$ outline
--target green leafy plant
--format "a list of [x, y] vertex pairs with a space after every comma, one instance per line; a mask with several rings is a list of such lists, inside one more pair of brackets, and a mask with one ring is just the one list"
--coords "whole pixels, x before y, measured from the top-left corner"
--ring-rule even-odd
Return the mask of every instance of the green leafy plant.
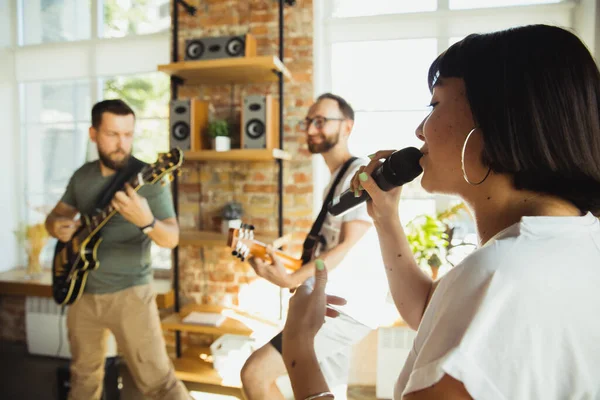
[[463, 202], [435, 215], [422, 215], [415, 218], [406, 225], [406, 235], [412, 251], [417, 262], [421, 268], [431, 268], [433, 280], [437, 278], [439, 268], [446, 262], [451, 264], [446, 258], [450, 249], [455, 246], [452, 245], [452, 238], [455, 228], [451, 226], [451, 220], [462, 210], [466, 208]]
[[219, 120], [214, 120], [209, 123], [208, 128], [208, 134], [213, 138], [220, 136], [229, 137], [229, 128], [227, 120], [217, 119]]

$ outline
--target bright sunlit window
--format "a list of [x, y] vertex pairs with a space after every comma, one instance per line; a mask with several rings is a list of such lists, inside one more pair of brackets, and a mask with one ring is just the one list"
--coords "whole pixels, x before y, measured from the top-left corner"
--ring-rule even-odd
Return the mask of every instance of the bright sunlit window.
[[[157, 64], [168, 62], [168, 51], [170, 19], [170, 0], [47, 0], [37, 1], [19, 0], [1, 15], [16, 23], [18, 33], [15, 42], [15, 67], [18, 87], [20, 134], [23, 162], [27, 167], [22, 171], [23, 211], [25, 223], [39, 223], [62, 196], [72, 173], [96, 153], [90, 150], [88, 135], [91, 107], [98, 101], [110, 98], [122, 98], [136, 111], [137, 120], [133, 154], [145, 162], [154, 162], [159, 152], [168, 151], [168, 104], [170, 97], [170, 82], [168, 76], [155, 72]], [[156, 266], [162, 268], [171, 268], [171, 251], [157, 248], [152, 249]], [[49, 262], [55, 241], [50, 240], [41, 260]], [[141, 35], [155, 33], [149, 39]]]

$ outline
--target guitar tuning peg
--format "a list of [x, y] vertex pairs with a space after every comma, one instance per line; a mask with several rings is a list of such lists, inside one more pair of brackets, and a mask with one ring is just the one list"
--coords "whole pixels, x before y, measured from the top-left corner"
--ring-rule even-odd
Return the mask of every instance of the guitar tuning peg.
[[254, 225], [249, 225], [249, 229], [252, 231], [256, 229], [255, 228]]
[[177, 176], [182, 176], [183, 172], [180, 168], [178, 171], [177, 169]]
[[171, 183], [174, 179], [174, 176], [171, 174], [168, 175], [168, 179]]
[[231, 252], [232, 256], [237, 257], [239, 255], [237, 251], [235, 251], [235, 250]]

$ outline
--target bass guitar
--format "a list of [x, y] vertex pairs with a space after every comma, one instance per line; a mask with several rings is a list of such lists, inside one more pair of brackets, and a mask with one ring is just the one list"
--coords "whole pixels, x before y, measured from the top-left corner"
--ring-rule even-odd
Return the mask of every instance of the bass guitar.
[[[101, 229], [117, 211], [110, 204], [94, 216], [82, 215], [80, 226], [69, 241], [64, 243], [58, 240], [55, 250], [52, 267], [52, 292], [55, 302], [60, 305], [72, 304], [79, 299], [84, 289], [88, 273], [101, 265], [97, 257], [97, 251], [102, 239], [100, 233]], [[129, 184], [137, 191], [145, 184], [152, 184], [162, 181], [163, 177], [178, 169], [183, 162], [183, 152], [175, 147], [165, 154], [161, 154], [155, 163], [146, 166], [129, 180]]]
[[[227, 246], [232, 249], [232, 255], [243, 261], [250, 256], [260, 258], [268, 262], [272, 262], [271, 258], [267, 252], [267, 245], [254, 239], [254, 225], [242, 224], [240, 228], [230, 228], [228, 232]], [[302, 265], [302, 260], [296, 259], [281, 251], [275, 250], [274, 253], [286, 269], [293, 271], [299, 270]]]

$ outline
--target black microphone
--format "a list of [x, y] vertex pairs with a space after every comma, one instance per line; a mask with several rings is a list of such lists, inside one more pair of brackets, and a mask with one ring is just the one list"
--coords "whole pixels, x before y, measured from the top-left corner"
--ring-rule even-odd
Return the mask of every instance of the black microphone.
[[[422, 154], [416, 147], [407, 147], [391, 154], [371, 175], [374, 180], [381, 190], [388, 191], [396, 187], [401, 186], [413, 180], [422, 173], [422, 169], [419, 163]], [[349, 189], [338, 196], [334, 198], [328, 206], [328, 210], [330, 214], [337, 216], [348, 211], [371, 198], [364, 189], [359, 197], [355, 197], [353, 191]]]

